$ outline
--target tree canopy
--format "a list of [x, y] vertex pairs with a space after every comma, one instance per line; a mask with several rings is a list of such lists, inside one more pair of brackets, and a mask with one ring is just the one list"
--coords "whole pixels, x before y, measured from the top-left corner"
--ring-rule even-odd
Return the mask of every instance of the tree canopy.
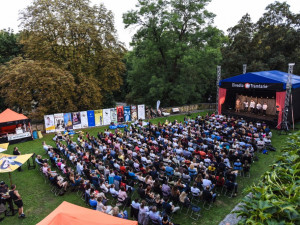
[[210, 83], [215, 83], [216, 66], [221, 60], [221, 54], [220, 49], [223, 38], [222, 32], [211, 25], [214, 15], [206, 10], [205, 6], [211, 1], [207, 0], [140, 0], [136, 10], [132, 10], [123, 15], [123, 20], [126, 27], [137, 26], [138, 29], [133, 38], [132, 42], [133, 50], [128, 55], [128, 75], [127, 79], [130, 91], [126, 99], [134, 103], [144, 103], [153, 105], [158, 99], [162, 99], [162, 105], [180, 105], [203, 100], [204, 96], [207, 92], [211, 92]]
[[300, 58], [300, 14], [295, 14], [290, 11], [290, 6], [285, 2], [274, 2], [266, 7], [266, 11], [258, 21], [257, 23], [252, 23], [249, 15], [247, 14], [240, 20], [238, 24], [228, 30], [229, 34], [228, 36], [229, 40], [227, 45], [222, 50], [223, 59], [222, 63], [226, 76], [230, 76], [242, 73], [242, 64], [246, 63], [248, 66], [248, 71], [277, 70], [287, 71], [288, 63], [296, 62], [294, 72], [296, 74], [300, 74], [300, 65], [298, 62]]
[[52, 113], [73, 111], [77, 109], [76, 105], [73, 102], [73, 97], [76, 86], [73, 77], [70, 72], [64, 70], [59, 68], [54, 64], [48, 61], [43, 61], [25, 60], [20, 57], [16, 57], [8, 63], [0, 67], [1, 80], [0, 81], [0, 92], [4, 99], [7, 106], [20, 112], [24, 112], [36, 118], [42, 118], [45, 113]]
[[8, 61], [22, 53], [21, 48], [23, 47], [19, 44], [18, 40], [19, 38], [19, 34], [14, 34], [13, 30], [9, 29], [7, 30], [0, 30], [0, 64], [2, 64]]
[[101, 89], [101, 93], [118, 90], [122, 82], [120, 74], [124, 72], [125, 68], [122, 58], [125, 50], [122, 44], [117, 40], [112, 11], [107, 10], [103, 4], [90, 6], [90, 0], [63, 0], [59, 1], [53, 0], [35, 0], [32, 4], [25, 9], [21, 14], [21, 24], [23, 28], [21, 39], [27, 57], [36, 60], [48, 60], [57, 64], [63, 69], [71, 72], [75, 79], [75, 82], [80, 85], [82, 76], [90, 76], [98, 80], [93, 80]]

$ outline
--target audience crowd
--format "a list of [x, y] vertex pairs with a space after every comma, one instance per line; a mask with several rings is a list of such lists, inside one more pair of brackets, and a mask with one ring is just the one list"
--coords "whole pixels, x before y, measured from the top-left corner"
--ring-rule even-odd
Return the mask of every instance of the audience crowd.
[[[130, 207], [130, 217], [138, 220], [140, 224], [146, 224], [150, 221], [155, 224], [171, 224], [172, 214], [185, 208], [193, 207], [194, 202], [202, 201], [210, 205], [216, 201], [218, 193], [222, 191], [230, 197], [236, 196], [239, 189], [237, 176], [250, 176], [250, 169], [252, 164], [256, 159], [256, 152], [264, 150], [266, 146], [271, 144], [272, 133], [265, 123], [248, 123], [244, 120], [211, 114], [203, 117], [199, 116], [194, 119], [185, 118], [183, 122], [176, 121], [154, 124], [150, 122], [145, 126], [139, 122], [133, 123], [122, 132], [118, 129], [111, 131], [99, 132], [97, 136], [93, 136], [88, 133], [80, 132], [76, 141], [72, 136], [54, 136], [55, 148], [43, 142], [43, 148], [50, 158], [50, 162], [37, 155], [36, 161], [41, 167], [41, 171], [59, 191], [59, 196], [69, 189], [81, 193], [84, 199], [93, 209], [125, 219], [129, 217], [126, 207]], [[58, 172], [50, 167], [59, 168]]]

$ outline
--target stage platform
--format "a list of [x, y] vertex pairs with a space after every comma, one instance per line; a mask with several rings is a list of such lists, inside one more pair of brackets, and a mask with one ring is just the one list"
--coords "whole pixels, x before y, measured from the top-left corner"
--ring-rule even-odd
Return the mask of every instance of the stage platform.
[[236, 118], [242, 118], [250, 122], [263, 122], [263, 121], [267, 123], [270, 127], [276, 127], [277, 125], [277, 115], [266, 115], [266, 116], [255, 114], [248, 112], [240, 111], [242, 112], [235, 112], [235, 110], [224, 110], [223, 109], [222, 114], [229, 116], [232, 116]]

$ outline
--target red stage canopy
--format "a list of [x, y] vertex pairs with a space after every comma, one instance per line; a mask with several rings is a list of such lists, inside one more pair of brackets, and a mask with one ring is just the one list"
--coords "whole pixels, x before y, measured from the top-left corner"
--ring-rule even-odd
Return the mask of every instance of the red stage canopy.
[[11, 110], [11, 109], [7, 109], [1, 113], [0, 116], [0, 123], [2, 123], [14, 121], [29, 119], [27, 117], [22, 114], [17, 113]]

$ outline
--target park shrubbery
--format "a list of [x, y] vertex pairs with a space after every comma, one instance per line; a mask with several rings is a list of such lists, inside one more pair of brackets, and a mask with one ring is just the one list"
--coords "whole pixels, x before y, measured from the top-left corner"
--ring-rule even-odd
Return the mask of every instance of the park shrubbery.
[[277, 160], [275, 164], [272, 165], [271, 171], [266, 172], [262, 177], [262, 181], [248, 189], [247, 191], [253, 194], [244, 198], [243, 203], [244, 203], [241, 210], [237, 211], [237, 214], [243, 218], [238, 224], [282, 224], [300, 224], [300, 216], [299, 212], [300, 200], [300, 156], [299, 158], [300, 150], [300, 131], [290, 137], [282, 151], [285, 152]]

